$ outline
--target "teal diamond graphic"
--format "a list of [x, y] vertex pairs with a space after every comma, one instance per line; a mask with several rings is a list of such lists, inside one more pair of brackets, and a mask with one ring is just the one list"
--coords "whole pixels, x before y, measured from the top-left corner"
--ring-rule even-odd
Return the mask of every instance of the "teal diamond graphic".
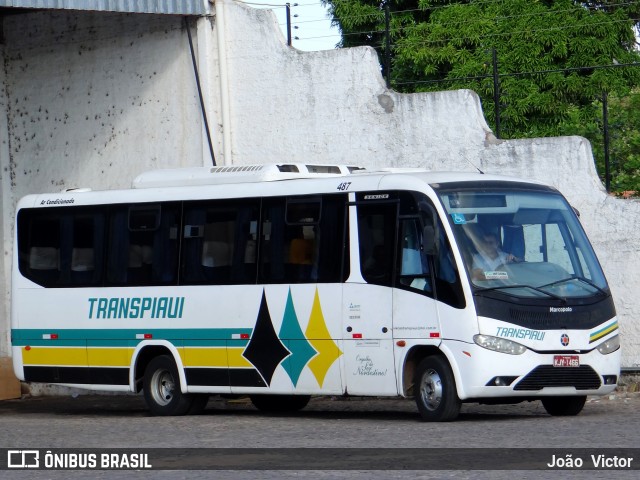
[[316, 351], [307, 340], [302, 331], [296, 314], [292, 299], [291, 290], [289, 289], [283, 320], [279, 334], [280, 340], [284, 342], [291, 353], [287, 359], [281, 364], [296, 387], [302, 371], [310, 359], [316, 355]]

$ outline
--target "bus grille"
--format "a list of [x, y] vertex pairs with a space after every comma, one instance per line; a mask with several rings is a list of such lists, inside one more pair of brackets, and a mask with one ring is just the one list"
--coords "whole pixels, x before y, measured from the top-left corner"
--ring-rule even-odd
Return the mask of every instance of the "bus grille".
[[591, 366], [585, 365], [578, 367], [555, 367], [551, 365], [542, 365], [537, 367], [516, 384], [513, 390], [526, 391], [536, 391], [546, 387], [574, 387], [578, 390], [585, 390], [598, 389], [601, 385], [601, 379]]

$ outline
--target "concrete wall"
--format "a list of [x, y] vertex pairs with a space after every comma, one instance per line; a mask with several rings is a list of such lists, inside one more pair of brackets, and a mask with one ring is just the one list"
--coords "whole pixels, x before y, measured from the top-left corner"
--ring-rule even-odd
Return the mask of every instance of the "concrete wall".
[[[0, 289], [4, 293], [0, 300], [0, 355], [8, 355], [10, 269], [12, 248], [14, 207], [18, 198], [30, 193], [59, 191], [66, 188], [89, 187], [94, 189], [127, 188], [138, 173], [155, 168], [201, 165], [203, 153], [202, 123], [185, 26], [181, 16], [58, 12], [39, 12], [4, 17], [3, 67], [0, 71], [0, 178], [3, 221], [0, 225], [4, 242], [4, 262], [0, 262]], [[196, 41], [198, 36], [194, 22], [193, 32]]]
[[619, 200], [608, 195], [597, 175], [590, 145], [584, 138], [572, 137], [500, 141], [495, 139], [483, 116], [478, 96], [469, 90], [404, 95], [386, 89], [375, 52], [367, 47], [319, 52], [302, 52], [288, 48], [270, 13], [227, 3], [225, 17], [232, 27], [227, 26], [226, 54], [229, 61], [231, 126], [233, 163], [251, 163], [273, 161], [341, 162], [369, 166], [421, 166], [435, 170], [474, 170], [476, 165], [487, 173], [497, 173], [539, 180], [557, 187], [581, 213], [581, 220], [596, 250], [612, 288], [620, 320], [623, 343], [623, 366], [640, 368], [640, 301], [636, 293], [640, 285], [640, 238], [636, 227], [640, 222], [640, 202], [636, 200]]
[[[476, 165], [486, 172], [509, 174], [542, 180], [559, 188], [582, 213], [582, 220], [600, 257], [613, 289], [621, 323], [624, 367], [640, 366], [640, 303], [633, 294], [640, 284], [640, 245], [633, 229], [640, 218], [640, 203], [609, 198], [597, 177], [589, 144], [578, 137], [509, 141], [496, 141], [483, 117], [478, 97], [471, 91], [405, 95], [386, 90], [374, 50], [365, 48], [303, 53], [287, 47], [272, 13], [220, 0], [224, 13], [224, 24], [217, 18], [201, 18], [192, 28], [218, 163], [243, 164], [290, 161], [317, 163], [346, 163], [370, 166], [420, 166], [441, 170], [474, 170]], [[27, 193], [81, 186], [97, 189], [129, 186], [131, 179], [141, 171], [169, 166], [206, 165], [211, 164], [203, 131], [186, 33], [180, 17], [66, 12], [43, 12], [5, 17], [4, 72], [0, 73], [0, 162], [5, 260], [0, 266], [0, 286], [6, 294], [1, 298], [0, 355], [8, 353], [8, 272], [13, 229], [11, 218], [16, 199]], [[224, 33], [223, 50], [218, 50], [218, 33]]]

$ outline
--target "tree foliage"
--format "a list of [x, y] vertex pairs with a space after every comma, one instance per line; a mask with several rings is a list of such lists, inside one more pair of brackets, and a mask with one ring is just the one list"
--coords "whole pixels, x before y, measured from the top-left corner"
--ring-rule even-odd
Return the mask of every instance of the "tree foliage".
[[[640, 193], [640, 129], [640, 89], [635, 89], [624, 97], [608, 96], [608, 114], [610, 171], [611, 191], [620, 193], [633, 192]], [[604, 163], [603, 130], [603, 111], [602, 100], [597, 100], [588, 108], [571, 108], [568, 117], [560, 126], [560, 134], [582, 135], [591, 141], [598, 170], [604, 179], [605, 167]]]
[[[588, 131], [587, 125], [602, 126], [597, 102], [605, 92], [618, 101], [610, 104], [617, 109], [616, 126], [626, 136], [640, 124], [623, 124], [635, 120], [634, 112], [622, 113], [625, 109], [635, 108], [634, 95], [623, 101], [640, 82], [640, 66], [626, 66], [640, 62], [636, 41], [636, 19], [640, 18], [640, 1], [512, 0], [324, 0], [335, 23], [342, 32], [341, 46], [371, 45], [378, 51], [385, 75], [385, 7], [390, 10], [391, 84], [395, 90], [410, 92], [468, 88], [475, 90], [481, 97], [486, 118], [495, 127], [499, 118], [502, 137], [519, 138], [581, 133], [600, 144], [602, 136], [596, 139], [595, 130]], [[631, 175], [631, 180], [619, 183], [640, 190], [640, 177]], [[633, 156], [618, 161], [634, 163]], [[593, 148], [598, 156], [602, 149]]]

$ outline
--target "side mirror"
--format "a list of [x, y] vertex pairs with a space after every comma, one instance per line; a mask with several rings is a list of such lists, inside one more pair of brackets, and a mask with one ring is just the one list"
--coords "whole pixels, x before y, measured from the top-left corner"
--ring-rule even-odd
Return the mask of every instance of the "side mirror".
[[580, 218], [580, 213], [578, 209], [576, 207], [572, 206], [571, 207], [578, 218]]
[[436, 255], [438, 252], [438, 231], [435, 220], [433, 224], [424, 226], [423, 231], [422, 242], [423, 252], [428, 255]]

